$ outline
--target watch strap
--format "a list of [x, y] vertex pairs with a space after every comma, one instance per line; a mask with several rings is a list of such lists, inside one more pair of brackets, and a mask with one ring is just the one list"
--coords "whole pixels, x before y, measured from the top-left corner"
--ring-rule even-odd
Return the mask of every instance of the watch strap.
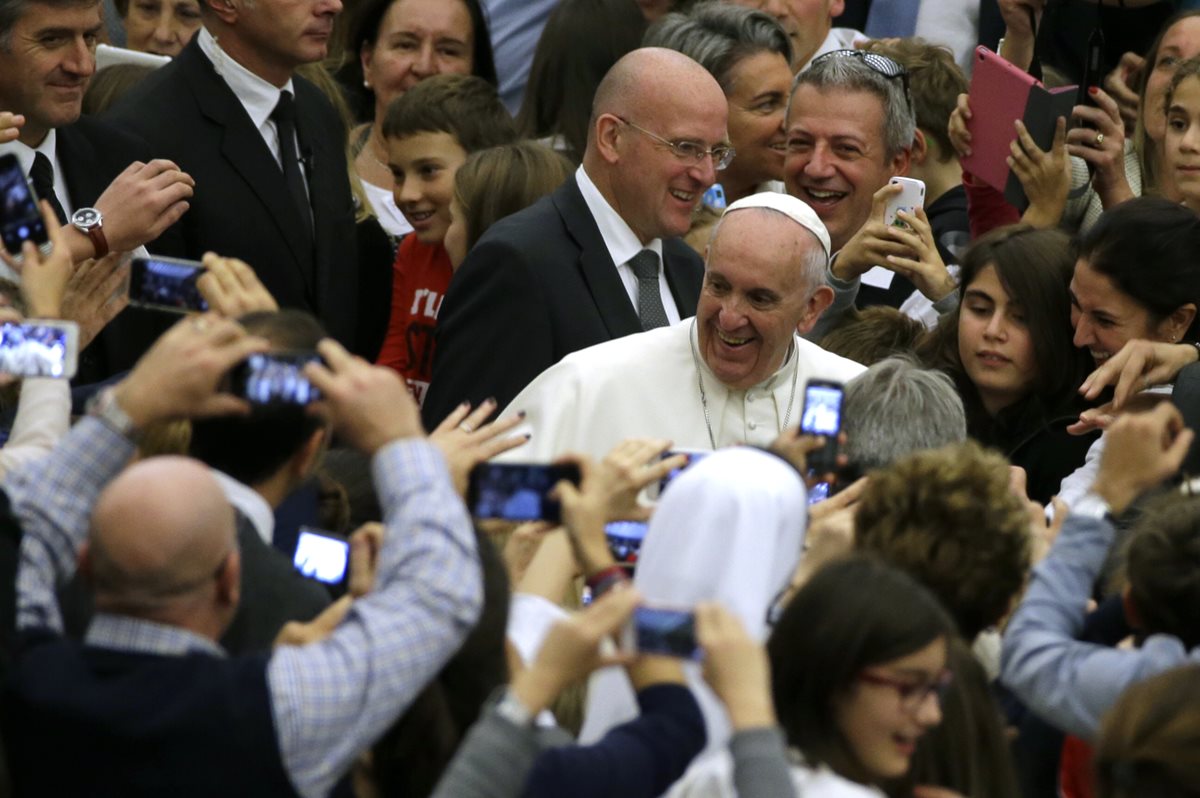
[[132, 420], [115, 399], [115, 390], [111, 387], [103, 390], [93, 396], [88, 402], [86, 408], [88, 414], [98, 419], [112, 430], [132, 440], [135, 436], [136, 431]]

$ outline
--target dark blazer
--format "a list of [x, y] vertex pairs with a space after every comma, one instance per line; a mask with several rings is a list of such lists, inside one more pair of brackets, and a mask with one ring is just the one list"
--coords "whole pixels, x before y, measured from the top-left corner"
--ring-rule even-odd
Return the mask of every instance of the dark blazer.
[[[550, 196], [492, 226], [472, 249], [452, 279], [438, 314], [433, 374], [423, 408], [424, 424], [431, 429], [464, 400], [476, 403], [493, 396], [503, 409], [528, 383], [567, 354], [612, 339], [642, 331], [640, 321], [573, 175]], [[679, 239], [663, 240], [664, 269], [671, 292], [682, 317], [694, 315], [704, 274], [702, 259]]]
[[240, 258], [250, 264], [281, 307], [306, 309], [318, 317], [330, 334], [352, 347], [356, 347], [356, 308], [359, 296], [354, 211], [346, 162], [344, 126], [333, 107], [315, 86], [298, 77], [294, 79], [298, 135], [307, 169], [315, 232], [314, 246], [305, 246], [301, 218], [290, 197], [282, 170], [235, 94], [215, 70], [194, 39], [172, 63], [156, 71], [128, 94], [106, 116], [116, 124], [146, 138], [155, 157], [170, 158], [196, 180], [195, 193], [180, 224], [183, 239], [180, 252], [151, 247], [153, 252], [195, 259], [207, 251]]
[[[69, 126], [57, 129], [56, 153], [68, 192], [69, 205], [74, 209], [93, 206], [112, 181], [134, 161], [147, 161], [150, 157], [148, 144], [138, 137], [99, 120], [85, 116]], [[127, 308], [114, 319], [80, 355], [76, 384], [97, 382], [129, 369], [175, 317], [136, 308]], [[159, 239], [169, 245], [176, 233], [172, 231]]]
[[237, 532], [241, 564], [241, 599], [236, 613], [220, 644], [232, 655], [269, 652], [276, 636], [288, 621], [310, 621], [331, 603], [330, 594], [323, 586], [302, 576], [293, 568], [289, 558], [264, 541], [246, 517], [237, 512]]

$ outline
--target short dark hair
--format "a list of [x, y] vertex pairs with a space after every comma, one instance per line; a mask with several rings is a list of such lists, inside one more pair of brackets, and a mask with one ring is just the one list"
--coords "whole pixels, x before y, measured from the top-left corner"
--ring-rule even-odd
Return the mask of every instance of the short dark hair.
[[912, 577], [872, 556], [853, 555], [824, 566], [799, 590], [784, 611], [767, 642], [776, 712], [789, 744], [799, 749], [811, 764], [825, 764], [844, 777], [864, 783], [871, 780], [836, 723], [835, 699], [849, 693], [863, 669], [913, 654], [939, 639], [949, 639], [954, 633], [953, 623], [936, 598]]
[[1125, 549], [1124, 568], [1131, 601], [1141, 630], [1149, 634], [1168, 634], [1179, 638], [1188, 650], [1200, 645], [1200, 498], [1169, 494], [1151, 503], [1132, 531]]
[[1003, 457], [970, 441], [908, 456], [873, 473], [855, 512], [855, 542], [858, 549], [872, 552], [908, 573], [936, 595], [954, 619], [961, 635], [969, 641], [1004, 617], [1025, 580], [1032, 556], [1027, 510], [1011, 491], [1009, 465]]
[[[272, 408], [247, 415], [193, 420], [189, 455], [247, 485], [259, 484], [274, 474], [293, 457], [321, 426], [321, 421], [301, 408]], [[255, 312], [238, 320], [249, 333], [267, 338], [275, 350], [315, 350], [317, 343], [327, 335], [318, 321], [305, 311], [288, 309], [272, 312]]]
[[[1105, 211], [1093, 226], [1079, 236], [1075, 250], [1076, 257], [1087, 261], [1090, 268], [1110, 279], [1116, 287], [1144, 308], [1157, 321], [1164, 319], [1181, 306], [1188, 303], [1200, 304], [1200, 270], [1195, 259], [1200, 251], [1200, 219], [1195, 212], [1170, 200], [1158, 197], [1137, 197]], [[1184, 336], [1189, 341], [1200, 341], [1200, 313]]]
[[909, 86], [918, 128], [938, 145], [940, 160], [944, 162], [957, 157], [949, 137], [947, 121], [956, 107], [958, 95], [969, 92], [969, 82], [948, 48], [930, 43], [918, 38], [872, 40], [865, 45], [866, 49], [888, 56], [909, 71]]
[[438, 75], [422, 81], [389, 104], [381, 130], [386, 139], [403, 138], [420, 133], [446, 133], [453, 136], [467, 154], [514, 141], [517, 136], [511, 117], [501, 102], [494, 86], [477, 77], [461, 75]]
[[[89, 6], [98, 5], [102, 0], [0, 0], [0, 50], [10, 52], [12, 31], [15, 26], [29, 11], [31, 6], [42, 5], [57, 8], [65, 8], [75, 6]], [[14, 112], [18, 109], [6, 109]]]

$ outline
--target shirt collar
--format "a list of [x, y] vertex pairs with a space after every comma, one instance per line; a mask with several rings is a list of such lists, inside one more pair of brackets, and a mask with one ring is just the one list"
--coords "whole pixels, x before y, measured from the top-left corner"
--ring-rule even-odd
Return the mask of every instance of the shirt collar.
[[36, 153], [40, 152], [46, 155], [55, 169], [56, 175], [58, 170], [58, 163], [56, 159], [56, 129], [51, 129], [40, 144], [36, 147], [31, 147], [19, 141], [0, 143], [0, 155], [12, 153], [16, 155], [23, 171], [27, 176], [31, 169]]
[[126, 652], [171, 656], [181, 656], [193, 653], [205, 654], [223, 658], [227, 655], [222, 647], [212, 640], [182, 628], [127, 616], [97, 612], [88, 628], [84, 641], [86, 645]]
[[247, 69], [222, 49], [218, 41], [205, 27], [201, 27], [198, 36], [198, 45], [211, 62], [215, 70], [224, 80], [246, 110], [255, 128], [260, 130], [267, 121], [278, 103], [282, 91], [288, 91], [295, 95], [294, 85], [291, 79], [280, 89]]
[[247, 517], [259, 535], [268, 545], [273, 544], [274, 512], [266, 500], [257, 491], [232, 477], [216, 469], [209, 469], [217, 480], [230, 504], [237, 510]]
[[661, 264], [662, 258], [662, 240], [657, 238], [644, 245], [625, 221], [610, 204], [587, 174], [581, 165], [576, 172], [576, 180], [581, 193], [597, 225], [614, 265], [622, 265], [644, 249], [650, 249], [658, 255]]

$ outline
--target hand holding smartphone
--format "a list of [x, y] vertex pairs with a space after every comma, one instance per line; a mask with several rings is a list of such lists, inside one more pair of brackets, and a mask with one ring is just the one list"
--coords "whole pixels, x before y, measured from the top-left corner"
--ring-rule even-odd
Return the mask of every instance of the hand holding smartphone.
[[824, 380], [809, 380], [805, 387], [805, 396], [800, 428], [803, 434], [825, 437], [825, 445], [807, 454], [806, 465], [810, 472], [819, 475], [836, 471], [839, 449], [838, 436], [841, 430], [844, 393], [844, 387], [840, 383]]
[[642, 605], [636, 608], [622, 635], [622, 649], [630, 653], [658, 655], [698, 661], [702, 654], [696, 639], [694, 611]]
[[907, 227], [907, 224], [898, 218], [898, 213], [902, 211], [911, 215], [915, 215], [917, 208], [923, 208], [925, 193], [925, 184], [919, 179], [904, 177], [894, 177], [889, 180], [889, 184], [901, 186], [901, 191], [890, 199], [885, 207], [884, 218], [885, 225]]
[[348, 540], [343, 536], [313, 527], [301, 526], [293, 557], [293, 567], [303, 576], [313, 579], [333, 588], [344, 587], [348, 578], [349, 555], [350, 548]]
[[7, 253], [19, 263], [22, 258], [22, 248], [25, 241], [32, 241], [44, 256], [50, 253], [52, 245], [37, 203], [37, 198], [15, 154], [0, 155], [0, 238]]

